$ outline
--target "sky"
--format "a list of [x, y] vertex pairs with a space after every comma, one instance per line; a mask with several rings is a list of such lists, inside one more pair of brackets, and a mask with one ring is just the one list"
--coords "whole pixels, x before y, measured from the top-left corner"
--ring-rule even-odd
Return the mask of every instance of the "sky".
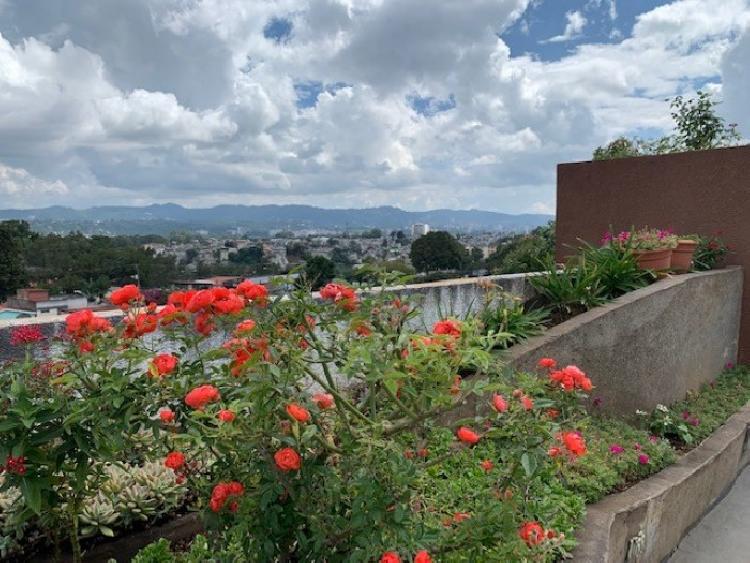
[[0, 209], [63, 205], [77, 208], [108, 204], [140, 205], [172, 202], [195, 208], [226, 203], [302, 203], [332, 208], [392, 205], [409, 210], [442, 208], [554, 213], [556, 163], [589, 159], [593, 148], [619, 135], [659, 135], [672, 129], [666, 98], [708, 90], [723, 102], [719, 113], [750, 137], [750, 68], [750, 0], [205, 0], [0, 0]]

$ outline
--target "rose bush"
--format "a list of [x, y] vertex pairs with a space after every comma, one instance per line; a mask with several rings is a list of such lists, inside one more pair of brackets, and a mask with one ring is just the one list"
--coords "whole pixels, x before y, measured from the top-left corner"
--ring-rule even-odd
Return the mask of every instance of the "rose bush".
[[[544, 380], [504, 375], [490, 353], [496, 342], [471, 322], [443, 319], [425, 336], [407, 328], [415, 309], [386, 291], [363, 294], [338, 283], [323, 287], [318, 301], [301, 289], [284, 298], [271, 298], [265, 287], [246, 282], [236, 288], [171, 293], [162, 310], [143, 302], [142, 294], [129, 287], [113, 292], [114, 302], [125, 309], [125, 319], [115, 326], [87, 310], [68, 317], [66, 371], [50, 379], [42, 395], [28, 393], [31, 365], [19, 366], [0, 387], [0, 450], [8, 483], [22, 490], [24, 517], [39, 516], [50, 526], [66, 523], [79, 560], [77, 523], [82, 498], [96, 489], [101, 478], [93, 461], [116, 462], [130, 455], [130, 443], [143, 431], [154, 433], [153, 453], [192, 491], [205, 515], [212, 550], [243, 554], [260, 561], [364, 561], [392, 557], [405, 560], [500, 554], [508, 559], [555, 558], [571, 545], [555, 526], [562, 521], [562, 509], [549, 502], [564, 468], [586, 453], [585, 438], [576, 426], [581, 396], [592, 388], [591, 380], [574, 365], [559, 369], [551, 359], [540, 365]], [[443, 468], [470, 459], [474, 448], [482, 450], [482, 463], [470, 461], [487, 482], [480, 499], [467, 490], [461, 506], [435, 506], [425, 486]], [[439, 421], [475, 394], [486, 407], [480, 417], [453, 423], [446, 433]]]

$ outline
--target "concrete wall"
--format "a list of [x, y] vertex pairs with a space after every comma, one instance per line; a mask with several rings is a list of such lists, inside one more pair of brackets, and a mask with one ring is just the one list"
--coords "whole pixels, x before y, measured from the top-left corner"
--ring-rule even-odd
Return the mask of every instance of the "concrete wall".
[[742, 269], [735, 267], [722, 270], [676, 276], [627, 294], [612, 302], [576, 317], [510, 350], [508, 359], [516, 368], [532, 370], [540, 357], [552, 357], [563, 363], [574, 363], [586, 371], [597, 386], [592, 395], [602, 399], [602, 407], [609, 413], [633, 414], [636, 409], [650, 410], [659, 403], [670, 404], [684, 398], [687, 392], [713, 380], [722, 370], [727, 362], [736, 362], [743, 277]]
[[[624, 492], [607, 496], [599, 502], [588, 507], [584, 526], [576, 535], [579, 543], [573, 554], [573, 561], [577, 563], [658, 563], [665, 560], [689, 531], [731, 487], [737, 476], [750, 461], [747, 445], [750, 405], [747, 405], [701, 444], [678, 461], [655, 475], [636, 484]], [[750, 558], [723, 558], [725, 552], [717, 551], [714, 557], [690, 559], [696, 561], [746, 561]]]
[[534, 296], [534, 291], [528, 280], [529, 274], [509, 274], [476, 278], [467, 278], [443, 280], [437, 282], [393, 287], [386, 290], [412, 298], [421, 309], [421, 314], [412, 324], [414, 329], [421, 330], [430, 329], [435, 322], [446, 317], [466, 318], [480, 311], [488, 300], [488, 284], [525, 300]]
[[[592, 378], [595, 388], [590, 396], [602, 398], [601, 410], [612, 414], [633, 415], [636, 409], [651, 410], [659, 403], [670, 404], [684, 398], [687, 392], [713, 380], [724, 368], [727, 362], [736, 362], [742, 292], [742, 270], [736, 267], [671, 277], [625, 295], [610, 303], [578, 316], [516, 346], [502, 354], [503, 359], [519, 370], [535, 372], [537, 361], [543, 357], [553, 357], [561, 363], [578, 365]], [[470, 402], [450, 417], [472, 416], [487, 406]]]
[[[578, 246], [578, 238], [597, 244], [605, 231], [628, 229], [633, 226], [670, 227], [680, 233], [714, 234], [720, 231], [722, 238], [736, 247], [736, 253], [730, 256], [728, 263], [742, 265], [746, 270], [750, 265], [750, 146], [667, 155], [564, 164], [558, 166], [557, 213], [557, 241], [559, 258], [571, 253], [570, 247]], [[739, 353], [740, 361], [750, 362], [750, 291], [745, 291]]]

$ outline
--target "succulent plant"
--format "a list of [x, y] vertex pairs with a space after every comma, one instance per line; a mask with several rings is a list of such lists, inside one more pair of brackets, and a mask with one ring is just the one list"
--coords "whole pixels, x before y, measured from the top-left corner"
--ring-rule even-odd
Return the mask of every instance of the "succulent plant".
[[112, 527], [118, 520], [119, 516], [111, 500], [104, 494], [100, 492], [94, 497], [90, 497], [84, 501], [83, 507], [79, 517], [80, 521], [83, 525], [81, 528], [81, 535], [87, 537], [99, 534], [109, 537], [114, 537], [114, 531]]

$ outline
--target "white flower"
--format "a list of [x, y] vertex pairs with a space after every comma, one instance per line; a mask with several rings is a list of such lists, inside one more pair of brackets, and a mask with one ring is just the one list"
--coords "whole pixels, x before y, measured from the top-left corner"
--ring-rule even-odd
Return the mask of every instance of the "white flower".
[[641, 410], [636, 410], [635, 413], [636, 415], [641, 416], [646, 416], [649, 414], [645, 411]]
[[657, 404], [655, 409], [665, 413], [669, 411], [669, 410], [666, 406], [661, 404]]

